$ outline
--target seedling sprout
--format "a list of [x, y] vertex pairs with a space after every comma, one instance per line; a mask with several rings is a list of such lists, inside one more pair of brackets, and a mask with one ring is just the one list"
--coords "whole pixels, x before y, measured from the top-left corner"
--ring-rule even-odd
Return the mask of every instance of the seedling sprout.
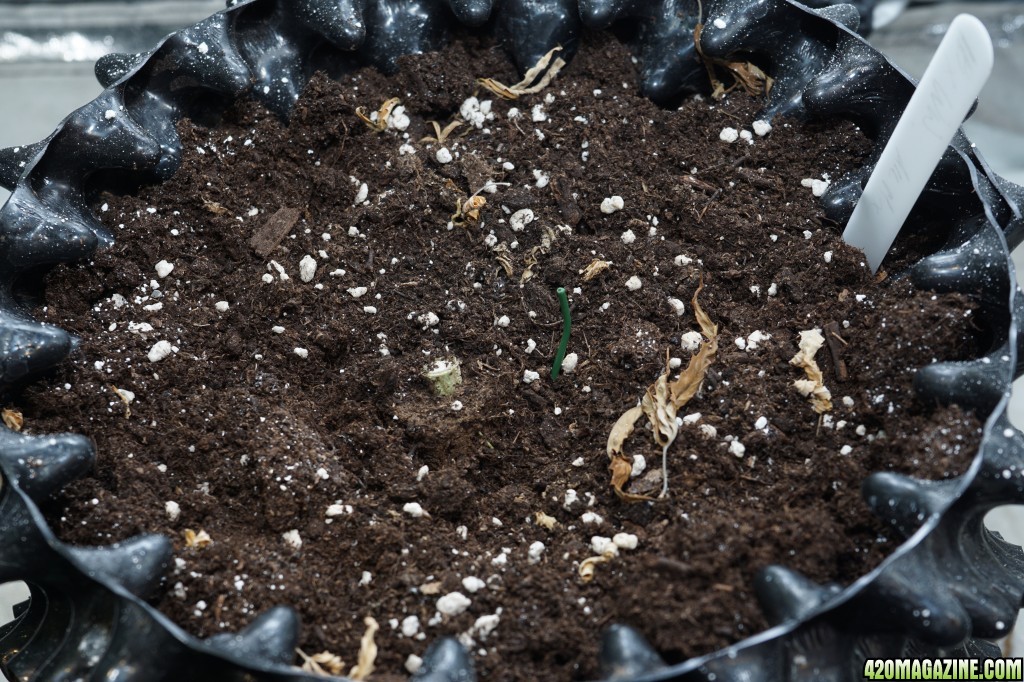
[[563, 287], [559, 287], [556, 291], [559, 301], [563, 319], [563, 330], [561, 338], [551, 371], [551, 376], [552, 380], [557, 379], [561, 369], [566, 353], [571, 331], [571, 316], [566, 291]]

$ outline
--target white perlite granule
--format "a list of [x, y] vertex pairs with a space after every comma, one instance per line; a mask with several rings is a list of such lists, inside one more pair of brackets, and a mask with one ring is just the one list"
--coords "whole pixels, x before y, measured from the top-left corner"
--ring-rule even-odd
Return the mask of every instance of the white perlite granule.
[[420, 626], [420, 622], [418, 616], [414, 615], [411, 615], [404, 618], [401, 622], [400, 630], [405, 637], [413, 637], [419, 632]]
[[523, 379], [522, 378], [523, 383], [529, 384], [535, 381], [540, 379], [540, 373], [530, 370], [524, 370]]
[[618, 548], [611, 538], [600, 536], [592, 536], [591, 541], [591, 548], [596, 555], [618, 555]]
[[314, 278], [317, 268], [317, 261], [311, 256], [307, 254], [301, 260], [299, 264], [299, 273], [301, 281], [308, 283]]
[[181, 512], [180, 506], [177, 502], [173, 501], [167, 501], [165, 504], [165, 511], [171, 522], [178, 520]]
[[721, 140], [727, 143], [732, 143], [736, 142], [739, 138], [739, 133], [736, 128], [729, 127], [724, 127], [721, 132], [719, 136]]
[[422, 668], [423, 663], [423, 659], [415, 654], [409, 654], [404, 663], [404, 666], [408, 673], [414, 675]]
[[534, 564], [539, 563], [546, 547], [543, 542], [537, 541], [531, 543], [528, 549], [528, 559], [529, 563]]
[[752, 125], [753, 130], [756, 135], [760, 137], [768, 134], [772, 130], [772, 126], [768, 121], [762, 120], [755, 120]]
[[642, 287], [642, 283], [638, 276], [633, 275], [625, 283], [627, 288], [631, 291], [636, 291]]
[[219, 312], [226, 312], [230, 309], [230, 304], [226, 301], [219, 301], [215, 303], [215, 309]]
[[150, 362], [157, 362], [167, 357], [172, 351], [172, 347], [169, 341], [161, 340], [154, 344], [149, 351], [147, 357]]
[[628, 229], [622, 233], [620, 237], [621, 241], [625, 244], [632, 244], [636, 239], [636, 234], [630, 229]]
[[745, 343], [745, 350], [749, 352], [758, 348], [761, 343], [771, 338], [771, 335], [760, 330], [756, 330], [747, 336]]
[[573, 352], [566, 355], [563, 359], [561, 367], [561, 371], [567, 374], [570, 374], [574, 372], [577, 366], [579, 358], [577, 353]]
[[445, 147], [441, 147], [443, 148], [438, 149], [435, 155], [436, 160], [441, 164], [445, 164], [450, 163], [453, 159], [452, 153]]
[[826, 175], [823, 179], [806, 178], [801, 180], [801, 186], [810, 188], [814, 197], [821, 197], [829, 187], [830, 181]]
[[309, 353], [307, 349], [301, 347], [297, 347], [293, 349], [293, 353], [299, 357], [304, 359], [308, 358]]
[[696, 331], [691, 331], [683, 334], [680, 339], [680, 346], [685, 350], [692, 352], [696, 352], [698, 351], [703, 340], [703, 337], [701, 333]]
[[471, 604], [471, 600], [460, 592], [452, 592], [439, 598], [436, 603], [437, 611], [445, 615], [453, 616], [458, 615], [466, 611]]
[[403, 509], [404, 513], [415, 518], [420, 518], [426, 515], [426, 513], [420, 504], [416, 502], [411, 502], [404, 504]]
[[352, 513], [353, 509], [351, 505], [346, 505], [339, 503], [328, 505], [325, 515], [331, 518]]
[[512, 230], [518, 232], [523, 231], [528, 224], [534, 221], [535, 215], [533, 211], [528, 208], [517, 210], [517, 211], [510, 216], [509, 223]]
[[155, 270], [159, 278], [165, 278], [173, 271], [175, 266], [171, 263], [165, 260], [160, 260], [155, 266]]
[[620, 532], [613, 536], [612, 541], [618, 549], [631, 550], [635, 549], [638, 545], [638, 539], [635, 534]]
[[600, 207], [601, 212], [607, 214], [611, 214], [623, 209], [624, 207], [624, 201], [622, 197], [618, 195], [613, 195], [602, 200]]
[[302, 540], [298, 530], [294, 529], [281, 534], [286, 544], [295, 549], [300, 549], [302, 545]]
[[478, 577], [472, 576], [467, 576], [461, 581], [464, 588], [471, 593], [475, 593], [487, 586], [486, 583]]
[[677, 298], [668, 298], [667, 301], [677, 316], [682, 316], [685, 312], [685, 306], [684, 302]]

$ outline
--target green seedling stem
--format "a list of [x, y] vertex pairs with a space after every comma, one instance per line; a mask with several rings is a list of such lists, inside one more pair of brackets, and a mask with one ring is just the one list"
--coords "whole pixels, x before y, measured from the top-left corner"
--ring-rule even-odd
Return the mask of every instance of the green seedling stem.
[[559, 300], [563, 321], [563, 331], [557, 352], [552, 366], [551, 375], [552, 380], [557, 379], [561, 369], [566, 353], [571, 331], [571, 318], [566, 291], [563, 287], [559, 287], [556, 291]]

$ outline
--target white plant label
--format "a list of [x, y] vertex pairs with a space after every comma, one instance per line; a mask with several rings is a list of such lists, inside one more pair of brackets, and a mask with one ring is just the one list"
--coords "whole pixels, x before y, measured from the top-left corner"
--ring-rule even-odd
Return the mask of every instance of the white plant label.
[[870, 177], [842, 236], [846, 242], [864, 250], [872, 272], [876, 272], [954, 135], [966, 116], [992, 70], [993, 50], [989, 35], [981, 21], [972, 15], [960, 14], [953, 20], [908, 104]]

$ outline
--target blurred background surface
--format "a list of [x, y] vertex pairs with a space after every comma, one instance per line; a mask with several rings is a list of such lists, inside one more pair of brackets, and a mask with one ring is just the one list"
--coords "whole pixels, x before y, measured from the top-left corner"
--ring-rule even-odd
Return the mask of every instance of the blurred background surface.
[[[64, 116], [94, 98], [101, 90], [93, 75], [93, 62], [108, 52], [138, 52], [151, 48], [168, 33], [195, 22], [225, 7], [222, 0], [159, 0], [62, 2], [58, 0], [0, 0], [0, 148], [35, 142], [49, 135]], [[1024, 180], [1024, 2], [961, 2], [910, 4], [903, 0], [885, 0], [875, 8], [875, 31], [868, 40], [914, 77], [920, 77], [952, 18], [962, 12], [972, 13], [986, 24], [995, 45], [996, 62], [993, 74], [979, 98], [979, 107], [964, 128], [996, 172], [1021, 185]], [[1024, 545], [1024, 507], [1004, 507], [989, 514], [989, 525], [1014, 542]], [[11, 605], [26, 598], [27, 592], [19, 582], [0, 585], [0, 624], [11, 619]], [[1010, 415], [1016, 426], [1024, 428], [1024, 378], [1015, 385]], [[1012, 645], [1014, 652], [1024, 651], [1024, 626], [1016, 628]], [[1014, 253], [1018, 272], [1024, 272], [1024, 247]], [[0, 204], [9, 194], [0, 188]]]

